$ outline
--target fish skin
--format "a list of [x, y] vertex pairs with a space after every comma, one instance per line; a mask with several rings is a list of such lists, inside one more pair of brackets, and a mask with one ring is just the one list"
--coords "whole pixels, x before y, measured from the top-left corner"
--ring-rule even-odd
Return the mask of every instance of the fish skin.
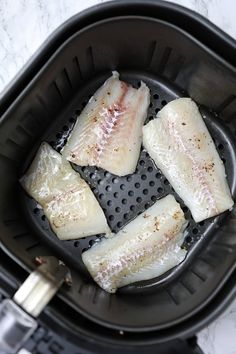
[[41, 145], [31, 165], [26, 173], [20, 180], [22, 186], [30, 196], [34, 198], [39, 203], [43, 209], [45, 214], [49, 221], [52, 229], [60, 240], [65, 240], [76, 239], [97, 234], [110, 232], [105, 216], [98, 202], [86, 182], [82, 179], [78, 173], [74, 171], [68, 162], [48, 144], [44, 142]]
[[168, 196], [158, 201], [151, 207], [125, 226], [115, 235], [113, 235], [108, 238], [104, 238], [82, 254], [82, 260], [93, 278], [99, 286], [108, 292], [113, 293], [119, 288], [128, 284], [157, 277], [178, 264], [185, 258], [186, 252], [181, 246], [184, 240], [184, 233], [187, 223], [182, 210], [172, 195]]
[[147, 116], [147, 112], [150, 101], [150, 95], [148, 87], [142, 82], [140, 88], [136, 89], [122, 81], [119, 80], [119, 73], [113, 72], [112, 76], [100, 87], [89, 101], [80, 116], [79, 116], [67, 143], [62, 151], [63, 156], [68, 160], [80, 166], [97, 166], [106, 170], [115, 175], [122, 176], [133, 173], [135, 171], [140, 152], [142, 137], [142, 127]]
[[157, 118], [151, 121], [143, 127], [143, 145], [157, 166], [162, 172], [190, 210], [195, 221], [198, 222], [217, 215], [231, 208], [234, 203], [227, 183], [224, 165], [216, 149], [213, 141], [203, 120], [196, 104], [189, 98], [180, 98], [169, 103], [157, 114]]

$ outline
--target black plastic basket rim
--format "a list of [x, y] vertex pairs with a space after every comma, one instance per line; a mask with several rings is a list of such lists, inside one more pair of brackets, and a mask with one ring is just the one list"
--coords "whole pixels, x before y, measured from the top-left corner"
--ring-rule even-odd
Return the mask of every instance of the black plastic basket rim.
[[[169, 331], [168, 335], [163, 337], [159, 330], [155, 342], [153, 339], [139, 344], [146, 346], [173, 340], [177, 338], [189, 338], [200, 331], [204, 327], [208, 325], [223, 313], [230, 304], [235, 298], [236, 291], [235, 287], [236, 273], [234, 272], [225, 284], [224, 288], [227, 288], [227, 293], [226, 295], [223, 288], [218, 295], [208, 304], [210, 311], [209, 315], [206, 317], [203, 309], [197, 314], [178, 325], [175, 326], [173, 331]], [[40, 322], [45, 323], [48, 328], [52, 328], [59, 334], [63, 335], [64, 337], [66, 333], [72, 342], [76, 343], [78, 339], [78, 334], [77, 329], [72, 324], [61, 317], [55, 309], [55, 302], [54, 300], [47, 306], [47, 310], [40, 317]], [[22, 277], [22, 272], [18, 264], [14, 263], [14, 268], [16, 265], [18, 271], [15, 275], [10, 274], [8, 269], [6, 269], [0, 265], [2, 273], [0, 274], [0, 278], [2, 283], [3, 289], [2, 289], [5, 296], [12, 296]], [[101, 341], [101, 339], [97, 333], [93, 335], [81, 326], [80, 333], [81, 338], [89, 336], [88, 337], [96, 341]], [[106, 338], [105, 337], [102, 345], [114, 344], [114, 342]], [[136, 344], [136, 342], [132, 340], [125, 342], [125, 346], [132, 346]], [[58, 296], [60, 300], [59, 301], [65, 302], [59, 291]], [[26, 268], [23, 272], [26, 276], [27, 273]], [[9, 256], [9, 255], [4, 255], [4, 259]], [[120, 345], [120, 340], [116, 343]], [[156, 332], [152, 333], [155, 335]]]
[[[93, 18], [102, 19], [107, 18], [107, 13], [114, 9], [118, 15], [125, 5], [126, 16], [131, 11], [131, 15], [143, 15], [143, 6], [147, 9], [153, 7], [158, 13], [159, 19], [169, 22], [170, 18], [166, 17], [163, 11], [168, 10], [168, 12], [178, 13], [182, 18], [181, 23], [175, 23], [178, 29], [186, 30], [185, 21], [190, 21], [197, 22], [199, 29], [197, 33], [193, 30], [190, 34], [204, 44], [223, 60], [235, 68], [236, 63], [235, 59], [236, 49], [235, 40], [203, 16], [187, 8], [177, 4], [160, 0], [113, 0], [101, 4], [95, 5], [79, 13], [74, 15], [63, 23], [49, 35], [15, 77], [13, 78], [0, 95], [0, 116], [4, 113], [19, 95], [22, 90], [22, 87], [26, 87], [38, 71], [36, 67], [42, 68], [47, 61], [58, 47], [66, 41], [74, 32], [74, 28], [80, 24], [78, 29], [82, 29], [93, 23]], [[218, 45], [215, 49], [212, 37], [217, 36]], [[67, 39], [64, 35], [68, 32]], [[122, 10], [119, 14], [123, 15]], [[136, 13], [133, 12], [134, 7]]]

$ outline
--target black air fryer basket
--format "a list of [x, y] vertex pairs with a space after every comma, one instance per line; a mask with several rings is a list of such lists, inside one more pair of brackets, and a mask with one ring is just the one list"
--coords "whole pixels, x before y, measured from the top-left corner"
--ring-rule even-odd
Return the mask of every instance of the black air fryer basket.
[[234, 41], [204, 19], [188, 10], [170, 3], [154, 1], [118, 1], [96, 6], [72, 18], [53, 34], [5, 93], [0, 103], [0, 238], [2, 245], [0, 264], [2, 298], [11, 296], [30, 270], [34, 268], [34, 257], [41, 255], [54, 255], [64, 261], [71, 269], [73, 282], [71, 288], [64, 286], [39, 319], [39, 328], [27, 344], [33, 353], [147, 353], [182, 353], [197, 352], [194, 340], [185, 341], [213, 319], [235, 295], [236, 232], [236, 210], [197, 224], [192, 219], [190, 213], [145, 151], [141, 152], [136, 172], [132, 175], [119, 178], [101, 169], [90, 167], [73, 166], [89, 184], [103, 209], [112, 230], [116, 232], [125, 224], [150, 206], [158, 199], [170, 193], [174, 194], [182, 206], [189, 224], [184, 246], [188, 249], [187, 258], [181, 265], [158, 278], [125, 287], [113, 295], [104, 292], [90, 278], [81, 261], [81, 252], [91, 246], [98, 236], [72, 241], [59, 241], [51, 230], [42, 210], [21, 190], [18, 180], [27, 168], [42, 141], [48, 141], [58, 152], [65, 144], [77, 117], [93, 93], [111, 74], [112, 69], [119, 71], [122, 79], [138, 87], [142, 79], [151, 89], [151, 100], [147, 121], [154, 118], [157, 112], [168, 102], [178, 97], [191, 96], [198, 104], [224, 163], [233, 197], [236, 192], [236, 151], [235, 147], [236, 89], [236, 72], [235, 67], [236, 49]]

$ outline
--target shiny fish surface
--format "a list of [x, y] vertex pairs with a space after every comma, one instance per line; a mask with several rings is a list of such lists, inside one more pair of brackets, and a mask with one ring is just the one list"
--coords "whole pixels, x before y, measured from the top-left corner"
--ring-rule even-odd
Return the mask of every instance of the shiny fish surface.
[[180, 98], [169, 103], [158, 113], [157, 118], [149, 122], [143, 129], [143, 143], [145, 148], [176, 191], [190, 210], [195, 221], [199, 222], [203, 220], [217, 215], [231, 208], [234, 205], [227, 182], [224, 164], [220, 158], [213, 141], [203, 120], [196, 104], [189, 98]]
[[128, 224], [115, 235], [113, 235], [108, 238], [104, 238], [82, 254], [82, 258], [85, 265], [93, 278], [99, 286], [108, 292], [113, 293], [120, 287], [139, 281], [154, 278], [164, 273], [181, 262], [185, 257], [186, 251], [181, 248], [184, 238], [184, 231], [187, 223], [184, 217], [184, 213], [172, 195], [168, 196], [158, 201], [151, 207]]
[[135, 171], [140, 152], [142, 137], [142, 126], [147, 116], [147, 112], [150, 100], [150, 95], [148, 87], [142, 82], [140, 88], [136, 89], [122, 81], [119, 80], [119, 73], [113, 72], [112, 76], [99, 88], [90, 100], [78, 118], [74, 128], [65, 147], [62, 152], [63, 156], [68, 160], [80, 166], [98, 166], [116, 175], [121, 176], [133, 173]]
[[86, 182], [80, 177], [78, 173], [73, 170], [68, 161], [64, 160], [60, 154], [53, 149], [46, 143], [42, 143], [30, 167], [24, 176], [20, 180], [21, 184], [28, 194], [36, 200], [42, 207], [50, 223], [51, 227], [60, 240], [64, 240], [75, 239], [91, 235], [102, 233], [107, 233], [110, 231], [104, 214], [98, 202]]

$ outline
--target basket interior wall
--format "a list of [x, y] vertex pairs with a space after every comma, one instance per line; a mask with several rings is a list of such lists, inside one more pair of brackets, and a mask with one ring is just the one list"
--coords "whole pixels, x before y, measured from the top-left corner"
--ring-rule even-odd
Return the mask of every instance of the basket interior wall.
[[[54, 55], [17, 100], [0, 120], [0, 236], [3, 243], [21, 262], [31, 266], [34, 256], [57, 252], [62, 258], [64, 254], [38, 236], [26, 215], [21, 200], [18, 180], [29, 159], [37, 149], [44, 136], [48, 136], [49, 132], [57, 131], [58, 125], [66, 115], [73, 126], [76, 110], [81, 110], [88, 98], [90, 84], [96, 82], [98, 87], [102, 78], [108, 77], [111, 71], [116, 69], [122, 73], [140, 72], [140, 74], [158, 78], [165, 88], [166, 101], [172, 92], [178, 92], [182, 95], [189, 95], [201, 105], [206, 106], [214, 112], [215, 119], [220, 121], [231, 133], [233, 140], [235, 136], [236, 98], [235, 94], [236, 80], [235, 70], [211, 53], [199, 43], [185, 33], [166, 23], [152, 19], [131, 17], [103, 21], [73, 35]], [[64, 293], [66, 300], [83, 314], [83, 308], [90, 306], [90, 312], [86, 316], [95, 316], [98, 322], [102, 311], [108, 323], [112, 324], [111, 313], [116, 320], [116, 327], [124, 328], [123, 317], [127, 310], [131, 308], [130, 317], [139, 307], [142, 314], [142, 321], [149, 324], [149, 328], [157, 322], [160, 329], [175, 323], [195, 309], [227, 279], [235, 264], [235, 255], [236, 241], [234, 236], [236, 221], [234, 210], [224, 221], [220, 217], [214, 227], [214, 240], [209, 240], [201, 254], [197, 254], [181, 274], [171, 282], [148, 295], [148, 305], [153, 313], [153, 319], [144, 314], [147, 303], [141, 292], [133, 295], [125, 294], [111, 297], [89, 282], [87, 278], [73, 271], [74, 282], [71, 289]], [[129, 329], [130, 323], [128, 319], [125, 326]], [[235, 189], [233, 176], [231, 188]], [[155, 319], [158, 311], [160, 320]], [[155, 109], [149, 114], [155, 115]], [[66, 126], [65, 134], [69, 133]], [[142, 324], [137, 322], [137, 328]]]

